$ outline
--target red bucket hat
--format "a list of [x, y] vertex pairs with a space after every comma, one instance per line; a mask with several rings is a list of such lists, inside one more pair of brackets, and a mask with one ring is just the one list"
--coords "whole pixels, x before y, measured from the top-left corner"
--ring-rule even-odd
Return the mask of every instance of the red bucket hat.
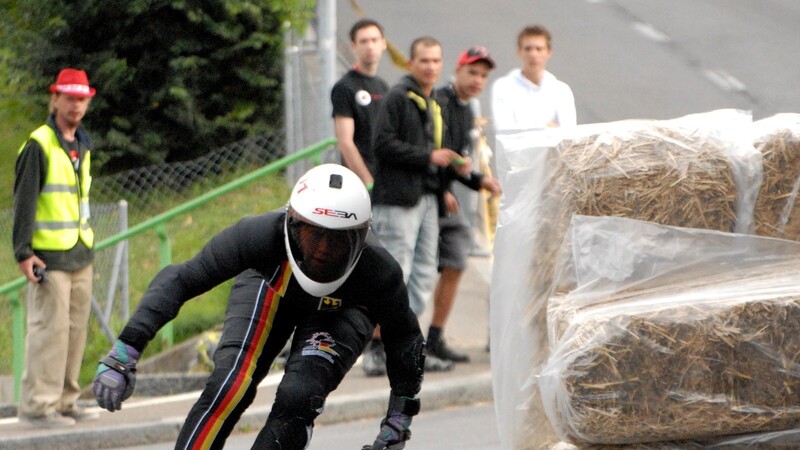
[[89, 86], [88, 78], [85, 71], [72, 68], [65, 68], [59, 72], [55, 84], [50, 84], [50, 93], [60, 93], [83, 98], [95, 96], [96, 90]]

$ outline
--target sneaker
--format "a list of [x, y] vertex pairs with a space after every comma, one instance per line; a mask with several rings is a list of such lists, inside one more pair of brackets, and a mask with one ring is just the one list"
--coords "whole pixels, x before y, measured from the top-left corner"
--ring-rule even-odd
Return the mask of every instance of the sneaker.
[[366, 375], [371, 377], [376, 376], [381, 376], [386, 374], [386, 357], [382, 342], [377, 340], [371, 340], [365, 348], [363, 355], [362, 367]]
[[75, 406], [75, 407], [68, 411], [61, 412], [62, 416], [70, 418], [77, 422], [84, 422], [96, 420], [99, 418], [99, 413], [95, 411], [91, 411], [84, 408], [79, 407]]
[[429, 342], [427, 346], [427, 354], [430, 356], [434, 356], [440, 359], [452, 361], [456, 363], [465, 363], [470, 361], [468, 354], [459, 353], [448, 347], [443, 339], [439, 338], [436, 342]]
[[438, 358], [438, 357], [428, 354], [425, 359], [424, 368], [424, 372], [440, 372], [449, 371], [453, 369], [454, 365], [453, 361]]
[[51, 413], [43, 416], [20, 416], [20, 421], [28, 423], [28, 424], [38, 428], [63, 428], [75, 426], [76, 420], [70, 417], [63, 416], [59, 413], [55, 411]]

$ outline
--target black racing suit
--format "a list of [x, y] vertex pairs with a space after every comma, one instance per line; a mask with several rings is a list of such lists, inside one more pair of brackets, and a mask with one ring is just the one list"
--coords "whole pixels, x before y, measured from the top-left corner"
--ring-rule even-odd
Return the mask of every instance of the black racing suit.
[[292, 449], [305, 447], [315, 418], [321, 413], [328, 394], [335, 389], [355, 362], [370, 338], [375, 325], [380, 323], [387, 357], [387, 371], [392, 391], [397, 396], [414, 397], [421, 388], [423, 339], [416, 317], [410, 309], [400, 267], [371, 234], [358, 263], [345, 283], [330, 295], [321, 298], [308, 295], [293, 278], [284, 243], [284, 212], [271, 212], [244, 219], [214, 236], [196, 256], [184, 263], [167, 267], [154, 278], [120, 337], [122, 341], [142, 351], [160, 328], [175, 317], [184, 302], [235, 276], [226, 312], [222, 337], [214, 356], [215, 367], [202, 394], [191, 410], [181, 430], [176, 449], [222, 448], [233, 427], [255, 396], [258, 384], [267, 374], [273, 362], [293, 332], [290, 355], [270, 414], [253, 447], [261, 449]]

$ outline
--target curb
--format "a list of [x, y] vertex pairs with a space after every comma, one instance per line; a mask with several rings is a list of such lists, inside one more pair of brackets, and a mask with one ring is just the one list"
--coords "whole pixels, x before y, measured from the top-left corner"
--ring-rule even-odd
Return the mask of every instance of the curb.
[[[22, 449], [37, 450], [51, 450], [55, 448], [66, 450], [82, 450], [112, 448], [167, 442], [176, 440], [185, 417], [170, 417], [151, 422], [107, 427], [103, 429], [91, 429], [68, 431], [41, 436], [3, 439], [2, 448], [10, 450]], [[419, 396], [422, 404], [422, 412], [454, 406], [459, 406], [492, 401], [492, 393], [491, 372], [482, 372], [476, 374], [455, 378], [445, 379], [424, 383]], [[335, 391], [328, 397], [324, 413], [314, 422], [318, 425], [381, 417], [385, 414], [388, 400], [388, 390], [383, 388], [357, 394], [335, 395]], [[253, 432], [260, 429], [266, 421], [270, 407], [251, 407], [244, 413], [234, 429], [234, 433]]]

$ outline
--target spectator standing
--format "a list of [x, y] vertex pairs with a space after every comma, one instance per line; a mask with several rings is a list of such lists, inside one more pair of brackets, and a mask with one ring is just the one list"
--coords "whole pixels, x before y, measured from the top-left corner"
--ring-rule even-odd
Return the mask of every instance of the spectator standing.
[[[370, 19], [362, 19], [355, 23], [350, 29], [351, 49], [356, 59], [355, 66], [342, 77], [334, 86], [331, 93], [334, 126], [343, 164], [355, 172], [371, 191], [373, 185], [376, 163], [371, 141], [373, 124], [381, 101], [389, 89], [388, 83], [376, 75], [381, 57], [387, 46], [381, 25]], [[382, 345], [379, 328], [376, 328], [372, 339], [365, 350], [362, 367], [367, 376], [380, 376], [386, 374], [385, 352]]]
[[81, 123], [96, 92], [89, 84], [86, 71], [66, 67], [58, 73], [55, 84], [50, 85], [50, 114], [45, 124], [34, 130], [19, 150], [15, 167], [13, 247], [20, 271], [29, 281], [26, 303], [27, 325], [24, 367], [18, 418], [35, 426], [50, 428], [71, 426], [80, 421], [96, 419], [98, 415], [78, 407], [77, 400], [80, 394], [78, 379], [87, 336], [88, 321], [91, 309], [94, 234], [89, 222], [89, 192], [91, 183], [90, 168], [92, 143]]
[[[374, 230], [380, 241], [401, 266], [408, 291], [411, 308], [418, 317], [422, 314], [431, 296], [436, 277], [436, 262], [438, 242], [438, 220], [439, 170], [460, 163], [458, 170], [467, 175], [471, 169], [471, 161], [451, 149], [443, 147], [443, 125], [440, 107], [430, 96], [441, 73], [442, 63], [442, 48], [440, 43], [432, 37], [422, 37], [412, 41], [409, 65], [410, 74], [405, 76], [390, 90], [381, 106], [373, 134], [373, 147], [378, 162], [373, 195]], [[431, 357], [426, 359], [426, 370], [448, 370], [453, 367], [451, 362]]]
[[572, 126], [576, 125], [576, 112], [574, 96], [569, 86], [556, 78], [553, 74], [546, 70], [547, 64], [553, 53], [551, 33], [542, 25], [531, 25], [525, 27], [517, 36], [517, 53], [521, 63], [521, 67], [496, 80], [492, 86], [491, 101], [494, 127], [496, 131], [531, 129], [542, 129], [547, 127]]
[[369, 192], [356, 174], [341, 165], [327, 164], [310, 169], [294, 186], [285, 211], [275, 211], [244, 219], [215, 235], [190, 261], [166, 267], [154, 278], [109, 354], [100, 362], [92, 388], [99, 405], [113, 413], [133, 393], [137, 360], [159, 329], [175, 317], [185, 302], [235, 276], [220, 341], [214, 356], [214, 368], [201, 395], [189, 413], [178, 436], [176, 448], [222, 448], [233, 427], [256, 396], [258, 385], [267, 375], [274, 360], [291, 336], [290, 350], [268, 419], [253, 444], [253, 449], [294, 450], [308, 447], [316, 417], [323, 411], [328, 394], [338, 386], [367, 343], [376, 324], [381, 324], [386, 348], [390, 393], [388, 410], [372, 448], [401, 448], [410, 436], [409, 425], [421, 406], [415, 397], [421, 387], [423, 371], [423, 338], [416, 318], [410, 309], [400, 267], [369, 233], [371, 210]]
[[[459, 283], [465, 269], [472, 239], [470, 224], [451, 190], [453, 176], [464, 185], [474, 190], [486, 189], [493, 195], [499, 195], [501, 191], [499, 181], [474, 170], [466, 176], [459, 176], [451, 171], [442, 171], [445, 175], [441, 180], [442, 195], [440, 199], [438, 270], [440, 274], [434, 293], [433, 312], [426, 343], [428, 355], [455, 362], [469, 362], [468, 354], [458, 353], [447, 345], [444, 338], [444, 327], [454, 304]], [[457, 62], [454, 79], [452, 83], [435, 91], [434, 97], [441, 106], [445, 127], [445, 145], [457, 151], [463, 156], [471, 156], [474, 145], [475, 118], [470, 102], [482, 92], [488, 80], [489, 73], [495, 66], [495, 61], [484, 47], [472, 47], [461, 54]]]
[[389, 89], [388, 83], [376, 75], [381, 57], [387, 46], [381, 25], [370, 19], [362, 19], [355, 23], [350, 29], [351, 50], [356, 59], [355, 65], [333, 86], [331, 94], [335, 132], [344, 165], [356, 173], [369, 188], [373, 184], [375, 169], [375, 158], [371, 146], [372, 127], [381, 101]]

